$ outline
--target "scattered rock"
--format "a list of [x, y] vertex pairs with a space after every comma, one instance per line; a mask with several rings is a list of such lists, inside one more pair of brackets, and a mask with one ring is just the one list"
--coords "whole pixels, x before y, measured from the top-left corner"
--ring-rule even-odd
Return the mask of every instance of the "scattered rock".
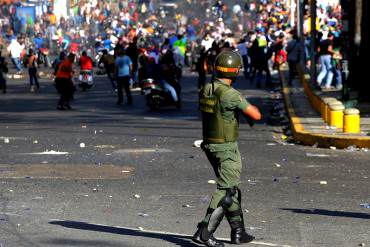
[[149, 214], [143, 213], [139, 213], [138, 215], [142, 217], [149, 217]]
[[280, 168], [282, 166], [280, 164], [276, 163], [274, 163], [276, 167]]
[[201, 147], [202, 142], [204, 141], [202, 140], [196, 140], [195, 142], [194, 140], [193, 146], [198, 148]]

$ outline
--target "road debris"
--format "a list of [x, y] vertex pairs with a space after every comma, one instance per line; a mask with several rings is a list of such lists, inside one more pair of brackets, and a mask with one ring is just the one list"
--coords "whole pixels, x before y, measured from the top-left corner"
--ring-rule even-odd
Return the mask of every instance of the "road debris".
[[135, 194], [134, 197], [134, 198], [139, 199], [141, 196], [139, 194]]
[[216, 184], [216, 181], [214, 180], [208, 180], [208, 184]]
[[34, 144], [38, 144], [38, 140], [34, 140], [33, 143]]
[[327, 181], [320, 181], [320, 184], [323, 185], [327, 185]]
[[4, 138], [4, 143], [6, 144], [10, 143], [10, 142], [9, 138]]
[[346, 151], [351, 152], [352, 152], [360, 150], [354, 145], [350, 146], [349, 145], [346, 149]]
[[197, 148], [201, 147], [201, 145], [203, 141], [204, 140], [196, 140], [195, 142], [194, 140], [193, 147], [197, 147]]
[[138, 215], [142, 217], [149, 217], [149, 214], [143, 213], [139, 213]]
[[85, 143], [80, 143], [80, 148], [85, 148]]
[[274, 163], [276, 167], [280, 168], [282, 166], [280, 164], [276, 163]]

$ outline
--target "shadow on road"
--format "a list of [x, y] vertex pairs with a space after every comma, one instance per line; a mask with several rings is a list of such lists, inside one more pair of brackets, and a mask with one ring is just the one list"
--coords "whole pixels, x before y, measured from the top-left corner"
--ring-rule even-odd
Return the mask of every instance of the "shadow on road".
[[63, 227], [75, 229], [92, 231], [109, 233], [130, 236], [150, 238], [164, 240], [182, 247], [199, 247], [199, 245], [192, 243], [190, 236], [170, 233], [154, 232], [148, 231], [122, 227], [117, 227], [101, 225], [92, 224], [84, 222], [72, 221], [51, 221], [50, 224], [55, 225], [63, 226]]
[[279, 208], [282, 210], [290, 211], [295, 213], [304, 214], [309, 214], [326, 216], [341, 217], [353, 218], [364, 219], [370, 219], [370, 214], [353, 212], [338, 211], [334, 211], [321, 209], [307, 209], [287, 208]]

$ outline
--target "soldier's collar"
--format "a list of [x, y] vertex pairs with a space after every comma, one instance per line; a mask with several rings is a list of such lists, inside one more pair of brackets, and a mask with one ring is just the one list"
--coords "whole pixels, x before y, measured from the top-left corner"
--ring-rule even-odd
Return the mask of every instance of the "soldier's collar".
[[224, 84], [222, 85], [231, 86], [229, 84], [222, 80], [218, 78], [216, 78], [215, 81], [217, 83]]

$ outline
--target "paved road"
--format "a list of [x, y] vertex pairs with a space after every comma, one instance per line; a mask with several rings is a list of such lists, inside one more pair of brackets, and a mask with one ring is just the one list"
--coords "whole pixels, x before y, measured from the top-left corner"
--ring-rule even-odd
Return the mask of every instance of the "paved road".
[[[188, 73], [183, 80], [184, 96], [184, 108], [179, 111], [172, 107], [156, 113], [146, 111], [142, 96], [135, 92], [133, 106], [115, 106], [116, 99], [105, 78], [97, 78], [96, 87], [91, 91], [76, 94], [72, 111], [56, 111], [57, 96], [51, 82], [42, 81], [40, 93], [30, 95], [24, 82], [10, 80], [7, 95], [0, 95], [0, 247], [62, 246], [137, 247], [198, 246], [190, 242], [188, 235], [193, 234], [196, 224], [203, 216], [215, 185], [207, 182], [214, 178], [207, 161], [200, 149], [193, 146], [193, 142], [201, 137], [201, 125], [197, 108], [196, 79]], [[240, 80], [238, 86], [263, 111], [265, 118], [252, 129], [244, 123], [241, 129], [240, 147], [244, 164], [242, 179], [243, 203], [248, 231], [257, 237], [256, 241], [245, 246], [349, 246], [370, 245], [370, 210], [359, 206], [370, 201], [369, 182], [370, 152], [352, 152], [291, 145], [280, 142], [281, 127], [266, 124], [271, 103], [268, 92], [256, 89], [246, 81]], [[228, 239], [228, 226], [224, 222], [215, 236]]]

